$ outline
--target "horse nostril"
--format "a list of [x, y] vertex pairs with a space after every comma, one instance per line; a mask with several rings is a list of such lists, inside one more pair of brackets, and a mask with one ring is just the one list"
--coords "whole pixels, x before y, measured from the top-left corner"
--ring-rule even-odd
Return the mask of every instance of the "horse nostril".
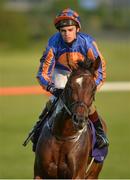
[[77, 123], [78, 123], [78, 118], [76, 114], [73, 114], [73, 118], [72, 116], [74, 122]]
[[73, 114], [73, 119], [75, 123], [82, 123], [83, 122], [85, 118], [82, 116], [76, 115], [78, 114]]
[[80, 117], [79, 120], [80, 123], [82, 123], [84, 119], [83, 117]]

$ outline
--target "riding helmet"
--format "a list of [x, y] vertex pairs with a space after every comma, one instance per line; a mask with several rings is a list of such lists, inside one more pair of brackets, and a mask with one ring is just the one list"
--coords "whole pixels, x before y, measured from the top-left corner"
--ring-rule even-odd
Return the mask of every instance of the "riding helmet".
[[54, 22], [55, 27], [58, 29], [61, 27], [69, 26], [74, 25], [80, 28], [81, 28], [81, 25], [80, 18], [77, 12], [76, 12], [69, 8], [68, 8], [66, 9], [65, 9], [58, 14], [55, 19]]

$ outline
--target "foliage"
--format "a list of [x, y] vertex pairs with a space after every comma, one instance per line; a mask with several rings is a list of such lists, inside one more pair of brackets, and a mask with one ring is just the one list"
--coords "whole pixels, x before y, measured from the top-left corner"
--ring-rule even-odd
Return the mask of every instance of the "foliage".
[[28, 38], [28, 29], [27, 20], [24, 14], [19, 12], [20, 13], [16, 12], [8, 11], [8, 12], [1, 10], [0, 13], [0, 40], [1, 44], [5, 45], [5, 46], [9, 44], [12, 46], [18, 47], [22, 47], [26, 46], [26, 45]]
[[[30, 10], [26, 12], [10, 11], [5, 10], [1, 8], [0, 11], [0, 45], [4, 46], [8, 45], [18, 47], [25, 47], [30, 46], [30, 45], [39, 41], [47, 41], [48, 37], [52, 35], [52, 34], [56, 32], [56, 30], [54, 26], [53, 21], [57, 13], [63, 9], [69, 7], [75, 10], [80, 14], [82, 25], [82, 31], [88, 32], [92, 32], [94, 31], [98, 33], [101, 31], [111, 31], [116, 30], [116, 33], [120, 31], [124, 33], [127, 31], [130, 31], [130, 22], [128, 17], [130, 16], [130, 8], [114, 8], [116, 7], [111, 8], [107, 6], [104, 4], [97, 9], [93, 10], [94, 11], [83, 9], [79, 6], [79, 1], [71, 0], [67, 1], [63, 0], [56, 0], [51, 2], [50, 6], [48, 1], [48, 5], [44, 7], [44, 4], [40, 4], [40, 1], [37, 6], [33, 6]], [[1, 1], [2, 4], [5, 1]], [[41, 1], [42, 3], [46, 1]]]

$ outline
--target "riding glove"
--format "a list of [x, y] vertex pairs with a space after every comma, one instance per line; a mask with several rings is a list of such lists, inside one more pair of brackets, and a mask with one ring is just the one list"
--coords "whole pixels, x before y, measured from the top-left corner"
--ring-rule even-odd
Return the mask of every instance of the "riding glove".
[[48, 91], [56, 97], [58, 97], [62, 94], [63, 90], [63, 89], [56, 88], [54, 84], [55, 83], [50, 83], [52, 84], [48, 84], [47, 88], [47, 92]]

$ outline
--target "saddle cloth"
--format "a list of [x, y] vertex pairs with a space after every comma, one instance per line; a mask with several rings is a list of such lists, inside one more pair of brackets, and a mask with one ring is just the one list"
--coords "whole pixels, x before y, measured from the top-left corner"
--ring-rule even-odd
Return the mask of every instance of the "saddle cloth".
[[105, 159], [108, 153], [108, 147], [106, 147], [100, 148], [100, 149], [95, 146], [96, 142], [96, 132], [93, 124], [90, 120], [89, 123], [89, 127], [91, 128], [92, 136], [92, 152], [91, 156], [95, 158], [93, 159], [97, 162], [102, 163]]

